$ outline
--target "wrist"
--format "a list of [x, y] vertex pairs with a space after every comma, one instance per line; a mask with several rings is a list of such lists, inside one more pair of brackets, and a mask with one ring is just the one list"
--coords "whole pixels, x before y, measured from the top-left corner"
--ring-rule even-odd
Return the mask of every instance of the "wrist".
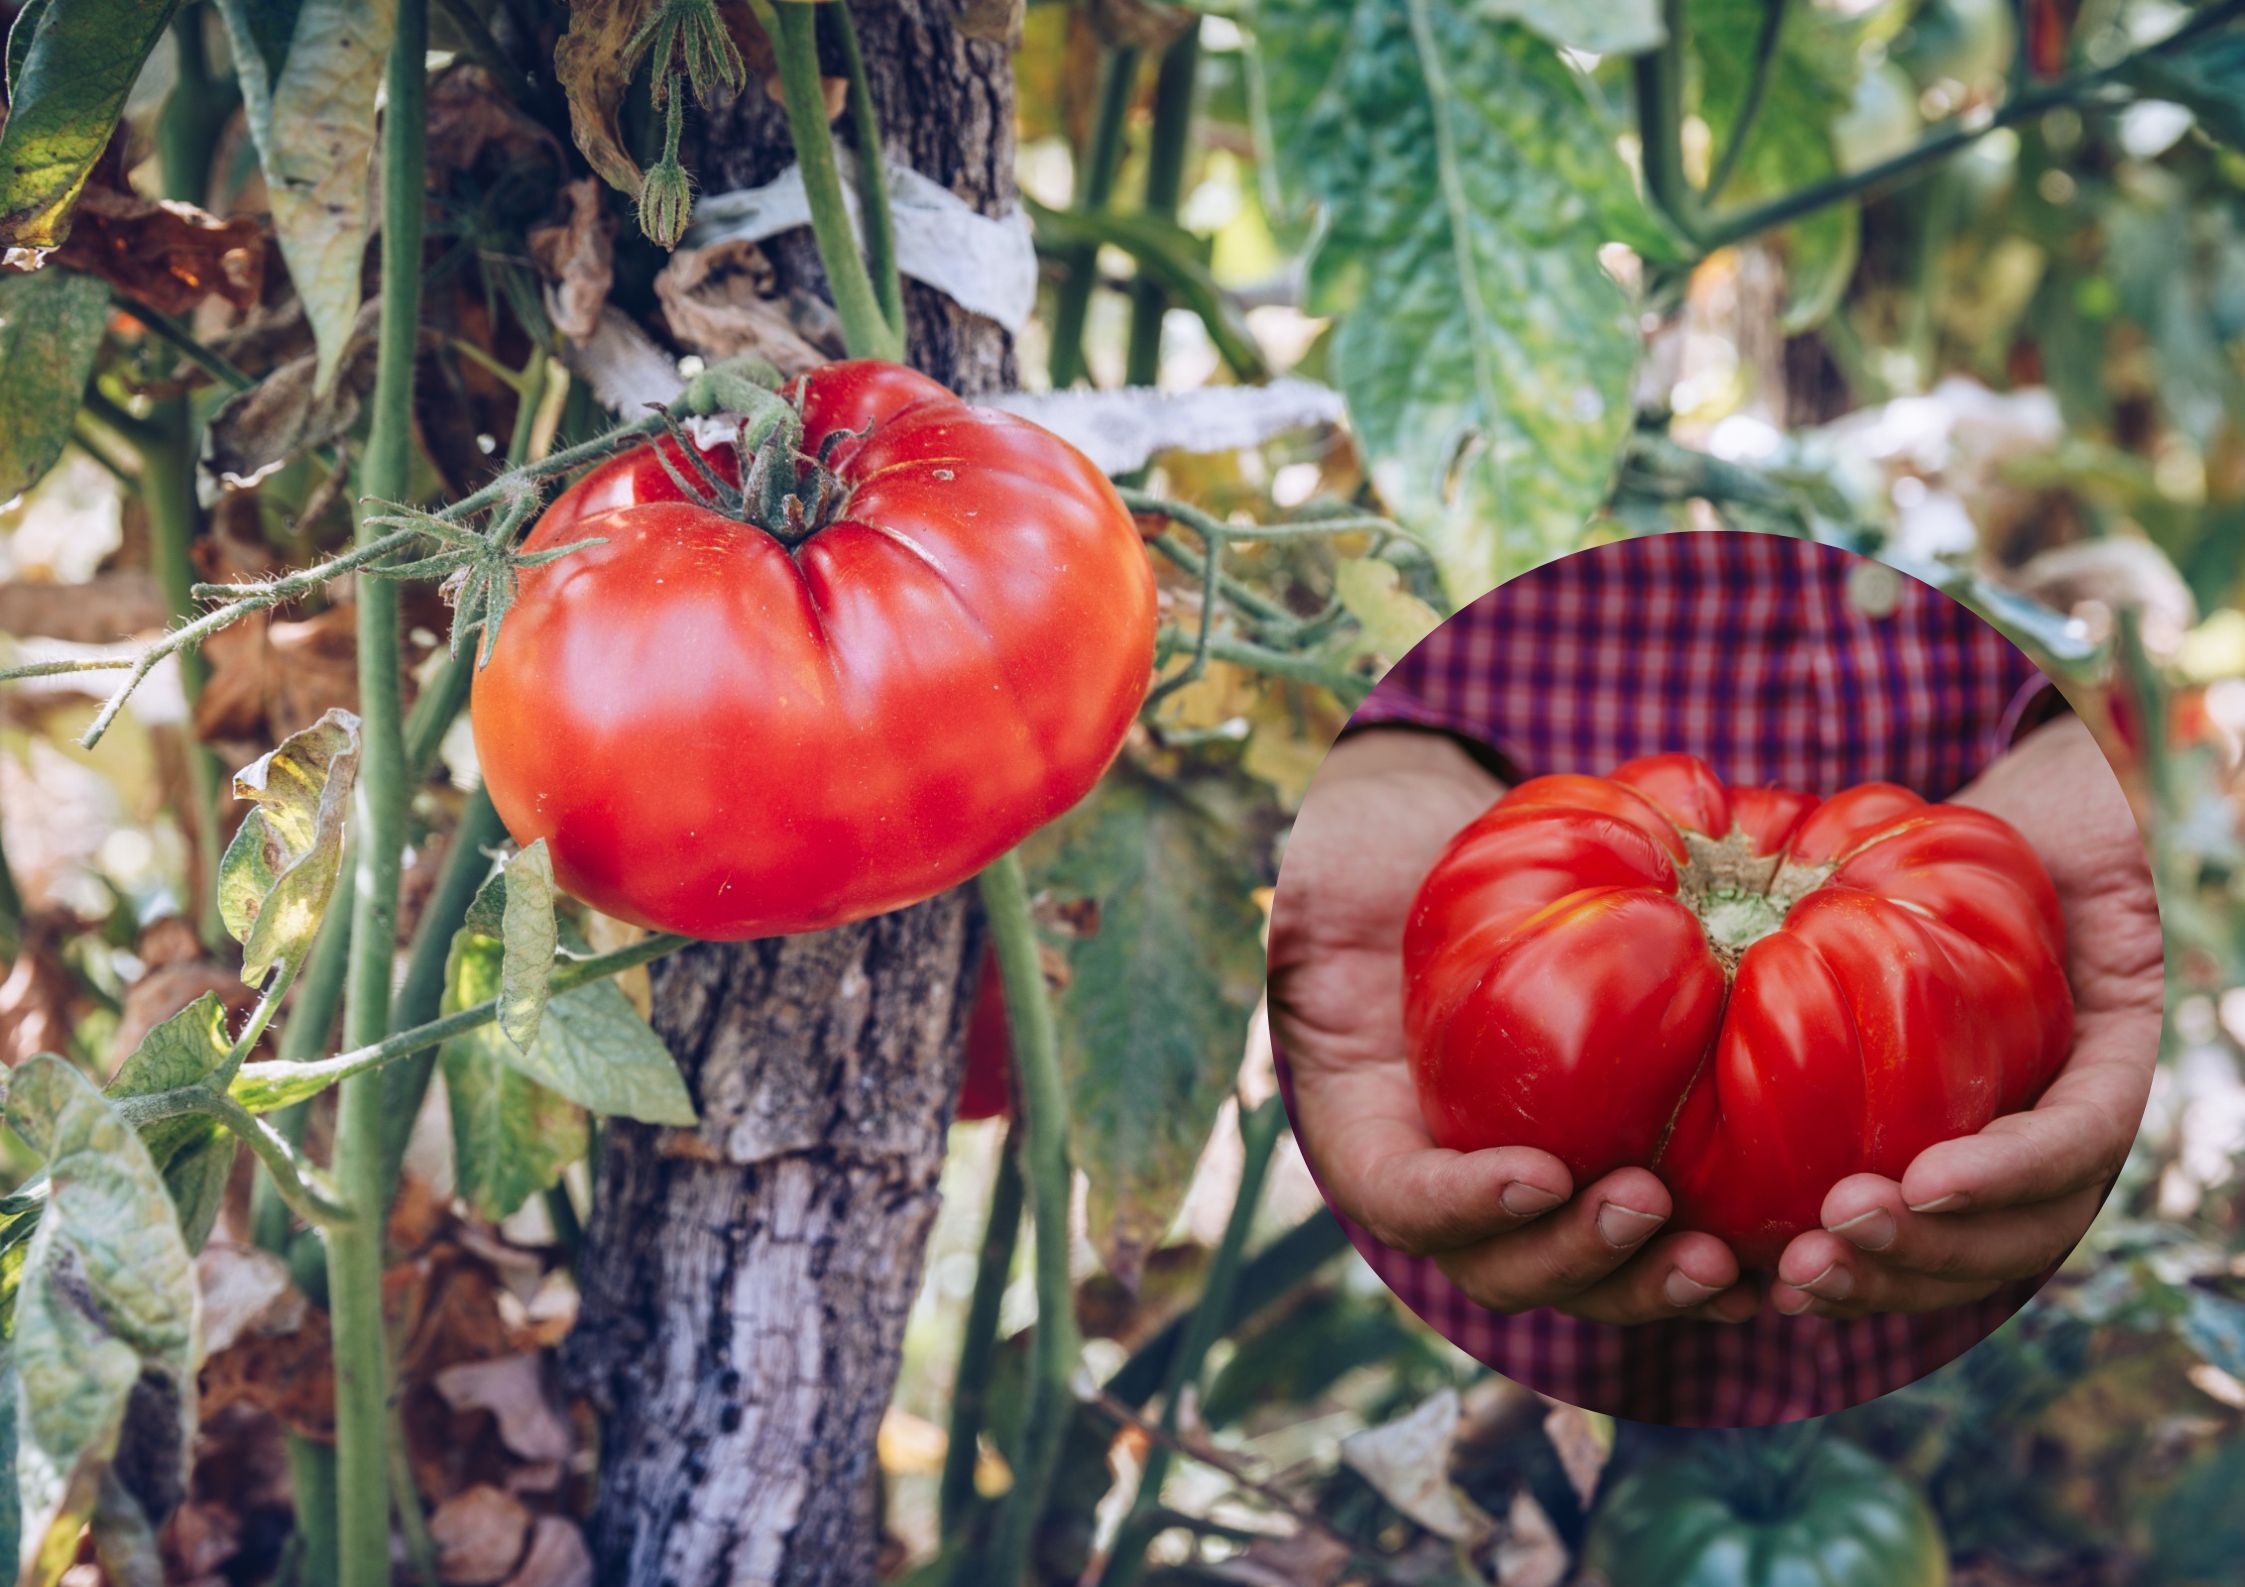
[[1403, 724], [1377, 724], [1347, 733], [1332, 750], [1320, 774], [1321, 780], [1420, 774], [1483, 787], [1492, 800], [1507, 784], [1490, 763], [1494, 758], [1486, 748], [1441, 730]]

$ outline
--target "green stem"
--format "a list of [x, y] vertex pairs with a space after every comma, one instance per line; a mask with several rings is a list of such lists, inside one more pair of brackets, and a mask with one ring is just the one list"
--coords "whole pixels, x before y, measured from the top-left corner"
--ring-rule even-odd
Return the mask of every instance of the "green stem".
[[1018, 1587], [1027, 1576], [1036, 1534], [1074, 1407], [1070, 1384], [1079, 1346], [1070, 1269], [1070, 1215], [1072, 1176], [1068, 1157], [1066, 1099], [1059, 1068], [1055, 1020], [1044, 978], [1024, 872], [1018, 853], [1009, 852], [981, 873], [979, 885], [999, 965], [1016, 1067], [1024, 1175], [1034, 1224], [1034, 1272], [1037, 1309], [1028, 1392], [1012, 1485], [1000, 1509], [992, 1549], [991, 1587]]
[[338, 1579], [338, 1547], [333, 1522], [337, 1509], [337, 1463], [333, 1446], [290, 1433], [286, 1449], [291, 1488], [295, 1504], [297, 1536], [302, 1545], [298, 1553], [300, 1569], [296, 1577], [281, 1576], [283, 1582], [293, 1581], [299, 1587], [329, 1587]]
[[[274, 1061], [246, 1064], [236, 1076], [232, 1092], [252, 1107], [274, 1086], [295, 1090], [308, 1080], [315, 1089], [371, 1074], [401, 1059], [479, 1029], [497, 1018], [499, 1001], [495, 998], [385, 1037], [377, 1042], [319, 1060], [300, 1063]], [[553, 996], [614, 975], [689, 945], [693, 939], [660, 933], [628, 946], [556, 967], [550, 982]], [[134, 1098], [148, 1117], [162, 1117], [175, 1099], [187, 1099], [198, 1087]]]
[[[331, 904], [298, 982], [295, 1001], [279, 1037], [279, 1061], [302, 1064], [325, 1052], [342, 1002], [349, 953], [351, 911]], [[288, 1210], [267, 1178], [260, 1176], [252, 1191], [252, 1228], [255, 1245], [276, 1255], [286, 1253], [291, 1235]], [[304, 1104], [282, 1110], [273, 1118], [277, 1130], [291, 1146], [302, 1146], [307, 1120]], [[349, 874], [350, 856], [345, 857], [345, 874]]]
[[939, 1485], [939, 1512], [943, 1536], [957, 1536], [976, 1494], [975, 1475], [989, 1387], [997, 1355], [1001, 1305], [1011, 1277], [1021, 1224], [1025, 1186], [1019, 1157], [1021, 1126], [1010, 1125], [1001, 1148], [975, 1280], [964, 1325], [959, 1359], [954, 1381], [947, 1447]]
[[[142, 495], [148, 518], [151, 557], [168, 612], [175, 622], [194, 619], [192, 543], [201, 522], [194, 486], [195, 457], [192, 421], [184, 398], [175, 396], [158, 403], [151, 427], [155, 433], [140, 442]], [[227, 939], [217, 908], [217, 868], [220, 856], [218, 805], [228, 781], [214, 753], [194, 732], [194, 708], [209, 678], [209, 665], [199, 650], [190, 649], [179, 655], [180, 679], [190, 709], [181, 729], [189, 774], [189, 828], [196, 846], [201, 887], [196, 929], [205, 946], [215, 947]]]
[[296, 961], [284, 959], [257, 1003], [217, 1074], [217, 1083], [222, 1086], [229, 1083], [260, 1039], [297, 976], [299, 967]]
[[207, 204], [211, 156], [217, 140], [240, 97], [234, 79], [210, 71], [204, 28], [207, 12], [199, 7], [184, 7], [170, 24], [175, 46], [175, 77], [156, 127], [156, 145], [161, 183], [167, 196], [202, 207]]
[[1229, 1299], [1217, 1306], [1207, 1298], [1165, 1324], [1134, 1351], [1103, 1385], [1106, 1395], [1135, 1408], [1152, 1399], [1169, 1375], [1170, 1364], [1190, 1333], [1202, 1327], [1202, 1314], [1212, 1315], [1214, 1336], [1221, 1339], [1279, 1303], [1350, 1247], [1339, 1221], [1322, 1211], [1268, 1242], [1245, 1263]]
[[[1211, 638], [1204, 649], [1208, 658], [1230, 662], [1283, 679], [1311, 684], [1327, 689], [1352, 709], [1371, 693], [1373, 680], [1317, 655], [1284, 651], [1220, 634]], [[1197, 639], [1167, 628], [1157, 636], [1157, 665], [1175, 654], [1198, 651]]]
[[1789, 10], [1789, 0], [1766, 0], [1746, 90], [1728, 141], [1712, 173], [1701, 200], [1701, 209], [1714, 203], [1734, 175], [1751, 140], [1775, 73], [1776, 55]]
[[1683, 0], [1661, 0], [1665, 36], [1659, 48], [1634, 58], [1632, 69], [1644, 181], [1648, 198], [1686, 238], [1697, 239], [1700, 219], [1699, 204], [1684, 170], [1682, 155], [1684, 23]]
[[[436, 1018], [440, 1011], [452, 941], [493, 865], [488, 850], [506, 840], [507, 833], [487, 793], [479, 787], [469, 798], [445, 854], [434, 891], [422, 910], [396, 1001], [394, 1023], [409, 1028]], [[410, 1134], [432, 1076], [436, 1054], [431, 1048], [395, 1066], [383, 1074], [385, 1131], [383, 1167], [385, 1185], [394, 1190]]]
[[864, 235], [864, 256], [883, 314], [901, 349], [906, 327], [892, 209], [888, 191], [884, 149], [864, 58], [848, 0], [838, 0], [819, 8], [833, 43], [843, 59], [847, 84], [847, 104], [855, 138], [859, 165], [857, 188]]
[[[1135, 46], [1115, 49], [1105, 59], [1098, 105], [1079, 169], [1073, 209], [1081, 214], [1097, 214], [1108, 208], [1123, 153], [1124, 125], [1134, 92], [1141, 52]], [[1084, 334], [1096, 272], [1097, 245], [1087, 242], [1069, 248], [1060, 261], [1064, 273], [1055, 299], [1049, 369], [1052, 387], [1065, 390], [1085, 375]]]
[[[1202, 1298], [1162, 1375], [1160, 1429], [1173, 1439], [1178, 1433], [1184, 1391], [1198, 1382], [1207, 1353], [1221, 1335], [1223, 1320], [1237, 1286], [1246, 1246], [1274, 1150], [1287, 1125], [1282, 1101], [1274, 1095], [1251, 1112], [1242, 1108], [1240, 1119], [1243, 1155], [1240, 1181], [1228, 1221], [1204, 1280]], [[1153, 1518], [1172, 1457], [1171, 1446], [1157, 1441], [1149, 1446], [1133, 1503], [1101, 1581], [1101, 1587], [1134, 1587], [1145, 1567], [1144, 1549], [1158, 1527]]]
[[816, 39], [817, 18], [811, 7], [796, 0], [755, 0], [759, 18], [770, 16], [768, 28], [774, 47], [788, 123], [803, 176], [815, 240], [828, 279], [849, 356], [896, 360], [902, 357], [901, 335], [885, 318], [850, 223], [822, 89]]
[[303, 1160], [276, 1130], [229, 1095], [202, 1084], [173, 1090], [117, 1099], [114, 1105], [119, 1118], [136, 1128], [165, 1118], [202, 1117], [218, 1121], [251, 1147], [290, 1208], [315, 1225], [339, 1230], [361, 1220], [322, 1179], [316, 1167]]
[[[355, 1222], [329, 1232], [328, 1265], [336, 1392], [341, 1587], [386, 1587], [390, 1580], [390, 1518], [388, 1368], [381, 1289], [387, 1200], [383, 1178], [383, 1084], [370, 1075], [343, 1083], [336, 1122], [335, 1172]], [[381, 1042], [388, 1034], [407, 780], [402, 730], [398, 590], [389, 580], [361, 579], [357, 615], [362, 759], [356, 791], [357, 869], [344, 1039], [358, 1045]], [[424, 211], [426, 0], [400, 0], [388, 65], [382, 133], [381, 303], [372, 416], [361, 477], [365, 497], [401, 501], [410, 487], [412, 389], [418, 340]], [[381, 538], [362, 516], [361, 546]]]
[[114, 289], [111, 296], [119, 307], [159, 339], [170, 345], [188, 361], [233, 391], [245, 390], [256, 383], [254, 379], [218, 353], [201, 343], [185, 325], [175, 317], [142, 303]]
[[[1200, 26], [1197, 18], [1163, 51], [1157, 70], [1142, 210], [1148, 215], [1174, 221], [1183, 195], [1184, 170], [1191, 145], [1200, 52]], [[1170, 296], [1161, 285], [1142, 273], [1131, 288], [1125, 383], [1135, 386], [1152, 386], [1158, 383], [1162, 327]]]
[[1783, 226], [1829, 205], [1885, 187], [1966, 148], [1992, 131], [2033, 119], [2053, 109], [2075, 103], [2094, 91], [2130, 74], [2144, 62], [2172, 52], [2245, 14], [2245, 0], [2227, 0], [2197, 12], [2170, 34], [2105, 67], [2076, 73], [2013, 97], [1986, 120], [1941, 132], [1886, 160], [1760, 204], [1716, 217], [1697, 238], [1706, 251], [1728, 246]]

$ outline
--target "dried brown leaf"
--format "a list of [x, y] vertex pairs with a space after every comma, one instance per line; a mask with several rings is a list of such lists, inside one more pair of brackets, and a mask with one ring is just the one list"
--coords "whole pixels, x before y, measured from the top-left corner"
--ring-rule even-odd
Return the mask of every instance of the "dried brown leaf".
[[1610, 1436], [1591, 1413], [1571, 1404], [1553, 1403], [1543, 1421], [1545, 1433], [1581, 1503], [1588, 1508], [1611, 1453]]
[[536, 1521], [527, 1553], [505, 1587], [590, 1587], [594, 1579], [592, 1559], [578, 1527], [562, 1517], [542, 1516]]
[[562, 1461], [574, 1447], [569, 1426], [548, 1395], [539, 1359], [524, 1353], [487, 1361], [459, 1363], [436, 1372], [433, 1387], [455, 1411], [485, 1410], [493, 1416], [502, 1439], [512, 1452], [528, 1462]]
[[482, 66], [458, 61], [430, 79], [427, 91], [427, 139], [429, 175], [432, 187], [441, 185], [446, 174], [472, 169], [487, 151], [494, 152], [507, 167], [517, 166], [547, 153], [560, 154], [555, 135], [519, 109], [507, 93], [498, 89]]
[[532, 1518], [529, 1511], [512, 1494], [488, 1484], [479, 1484], [441, 1503], [429, 1518], [429, 1532], [437, 1546], [438, 1578], [450, 1587], [494, 1587], [506, 1581], [525, 1557]]
[[309, 352], [285, 361], [255, 385], [228, 398], [211, 416], [202, 466], [224, 485], [248, 486], [296, 456], [338, 438], [350, 429], [373, 385], [379, 300], [371, 297], [361, 305], [343, 350], [337, 376], [323, 392], [316, 389], [317, 357]]
[[568, 103], [573, 139], [596, 173], [618, 190], [637, 198], [642, 182], [642, 170], [625, 149], [618, 116], [633, 72], [624, 51], [652, 7], [653, 0], [581, 0], [569, 7], [567, 28], [554, 49], [554, 70]]
[[111, 1045], [112, 1068], [135, 1050], [150, 1031], [207, 992], [216, 995], [226, 1007], [230, 1019], [246, 1013], [256, 996], [234, 969], [204, 959], [193, 962], [168, 965], [144, 975], [128, 988]]
[[248, 311], [262, 296], [269, 239], [261, 220], [252, 216], [221, 219], [182, 201], [145, 199], [131, 190], [113, 153], [98, 168], [79, 198], [70, 236], [49, 262], [97, 276], [137, 301], [168, 315], [186, 315], [208, 298], [217, 296], [238, 311]]
[[1559, 1587], [1568, 1577], [1571, 1563], [1568, 1551], [1545, 1511], [1525, 1490], [1514, 1493], [1503, 1534], [1492, 1560], [1497, 1587]]
[[707, 247], [676, 250], [654, 284], [673, 337], [712, 361], [746, 354], [764, 357], [786, 374], [796, 375], [831, 359], [838, 350], [817, 344], [827, 331], [822, 313], [798, 314], [793, 296], [776, 297], [776, 272], [759, 245], [744, 239], [731, 239]]
[[534, 262], [553, 287], [547, 301], [556, 328], [571, 340], [584, 341], [592, 338], [613, 283], [613, 226], [599, 184], [591, 178], [580, 178], [563, 189], [568, 211], [564, 221], [530, 230], [526, 239]]

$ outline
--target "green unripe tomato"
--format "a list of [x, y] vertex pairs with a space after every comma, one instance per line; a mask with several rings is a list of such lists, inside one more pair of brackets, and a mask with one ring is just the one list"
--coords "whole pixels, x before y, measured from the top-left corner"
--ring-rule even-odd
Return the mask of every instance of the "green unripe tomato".
[[1593, 1520], [1584, 1563], [1614, 1587], [1944, 1587], [1949, 1578], [1946, 1551], [1936, 1520], [1914, 1487], [1853, 1443], [1820, 1436], [1788, 1471], [1771, 1472], [1766, 1461], [1712, 1459], [1706, 1450], [1663, 1456], [1629, 1474], [1606, 1495]]

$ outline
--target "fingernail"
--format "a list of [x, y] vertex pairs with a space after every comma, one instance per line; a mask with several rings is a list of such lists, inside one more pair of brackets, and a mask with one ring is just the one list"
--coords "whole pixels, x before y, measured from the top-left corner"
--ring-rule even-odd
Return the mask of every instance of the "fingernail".
[[1520, 1182], [1510, 1182], [1505, 1185], [1500, 1193], [1499, 1202], [1507, 1212], [1520, 1217], [1531, 1217], [1547, 1211], [1561, 1204], [1565, 1198], [1540, 1187]]
[[1897, 1235], [1897, 1226], [1890, 1213], [1882, 1208], [1875, 1208], [1830, 1227], [1830, 1232], [1841, 1235], [1863, 1250], [1882, 1251], [1892, 1244]]
[[1910, 1210], [1917, 1213], [1935, 1213], [1962, 1210], [1969, 1199], [1963, 1192], [1951, 1193], [1922, 1204], [1911, 1204]]
[[1693, 1279], [1679, 1269], [1670, 1272], [1664, 1282], [1664, 1293], [1669, 1303], [1678, 1308], [1686, 1308], [1702, 1304], [1721, 1292], [1720, 1287], [1707, 1285]]
[[1842, 1264], [1834, 1263], [1800, 1287], [1820, 1298], [1833, 1301], [1845, 1300], [1853, 1291], [1853, 1275]]
[[1601, 1204], [1596, 1220], [1598, 1231], [1608, 1244], [1618, 1249], [1625, 1249], [1640, 1243], [1665, 1221], [1663, 1217], [1608, 1202]]
[[1788, 1288], [1773, 1294], [1773, 1302], [1776, 1310], [1782, 1315], [1797, 1316], [1807, 1311], [1817, 1298], [1801, 1290]]

